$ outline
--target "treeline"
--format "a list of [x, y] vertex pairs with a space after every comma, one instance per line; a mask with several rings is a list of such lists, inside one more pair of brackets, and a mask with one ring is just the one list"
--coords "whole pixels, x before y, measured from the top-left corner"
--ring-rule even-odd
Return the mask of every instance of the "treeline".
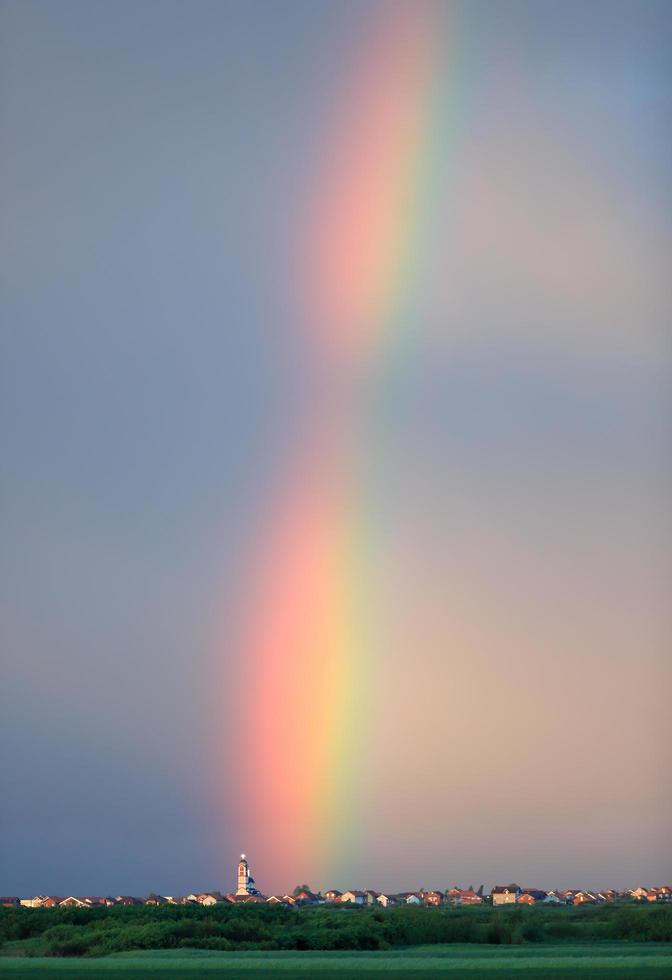
[[589, 907], [512, 907], [499, 909], [483, 906], [450, 909], [406, 907], [387, 910], [352, 907], [328, 907], [293, 909], [255, 905], [220, 905], [209, 907], [151, 906], [78, 909], [0, 909], [0, 943], [15, 954], [59, 956], [101, 956], [114, 952], [140, 949], [201, 948], [226, 951], [243, 950], [381, 950], [408, 945], [446, 943], [519, 944], [542, 942], [618, 940], [672, 942], [672, 906], [608, 905]]

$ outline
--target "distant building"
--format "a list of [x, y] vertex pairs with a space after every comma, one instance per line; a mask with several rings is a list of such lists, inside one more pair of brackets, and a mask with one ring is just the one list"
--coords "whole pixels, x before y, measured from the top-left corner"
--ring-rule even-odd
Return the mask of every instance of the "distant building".
[[462, 891], [460, 904], [465, 905], [479, 905], [483, 903], [483, 897], [471, 889], [466, 889]]
[[531, 897], [536, 902], [544, 901], [546, 899], [547, 893], [543, 890], [535, 888], [521, 888], [521, 895], [518, 901], [522, 901], [524, 895]]
[[596, 902], [597, 898], [596, 894], [588, 891], [578, 890], [580, 891], [575, 892], [572, 901], [572, 905], [579, 905], [592, 902]]
[[338, 902], [341, 898], [342, 892], [337, 889], [328, 889], [324, 894], [324, 898], [326, 902]]
[[300, 905], [313, 904], [317, 904], [320, 900], [318, 895], [307, 889], [302, 889], [294, 894], [295, 903]]
[[482, 904], [482, 897], [472, 889], [461, 889], [456, 886], [446, 891], [445, 899], [448, 904], [455, 905], [475, 905]]
[[493, 905], [498, 906], [509, 904], [513, 904], [517, 902], [521, 892], [520, 887], [516, 884], [510, 884], [507, 886], [498, 885], [493, 888], [491, 894]]
[[246, 904], [265, 903], [267, 899], [263, 895], [256, 893], [257, 894], [252, 894], [225, 896], [225, 900], [232, 902], [234, 904]]
[[431, 890], [423, 893], [423, 899], [425, 903], [430, 906], [438, 906], [443, 903], [444, 897], [442, 893], [438, 891]]
[[186, 897], [188, 901], [197, 903], [206, 906], [211, 906], [225, 901], [224, 896], [217, 892], [210, 893], [193, 893]]
[[237, 885], [236, 896], [254, 896], [259, 894], [252, 876], [249, 867], [245, 854], [241, 854], [240, 860], [238, 864], [237, 875]]
[[575, 892], [571, 890], [560, 890], [556, 893], [560, 902], [566, 904], [572, 904], [574, 898]]
[[366, 892], [359, 890], [350, 890], [342, 893], [339, 900], [340, 903], [349, 903], [361, 905], [365, 904], [367, 897]]
[[21, 906], [28, 908], [37, 908], [41, 906], [46, 896], [39, 895], [32, 898], [21, 899], [20, 902]]

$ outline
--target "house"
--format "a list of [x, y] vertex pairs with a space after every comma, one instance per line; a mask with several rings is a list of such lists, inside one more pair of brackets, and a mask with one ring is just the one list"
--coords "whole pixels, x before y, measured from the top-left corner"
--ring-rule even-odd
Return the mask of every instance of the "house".
[[521, 901], [523, 895], [527, 895], [531, 897], [536, 902], [544, 901], [546, 897], [547, 893], [541, 889], [533, 888], [521, 888]]
[[168, 903], [171, 901], [166, 897], [162, 896], [155, 893], [151, 893], [145, 900], [145, 905], [151, 906], [155, 906]]
[[365, 889], [366, 900], [366, 904], [370, 906], [377, 904], [377, 899], [380, 893], [372, 889]]
[[384, 908], [392, 907], [398, 904], [398, 901], [396, 895], [389, 895], [385, 893], [380, 893], [377, 897], [376, 902]]
[[337, 889], [328, 889], [324, 894], [324, 898], [326, 902], [338, 902], [341, 898], [342, 892]]
[[438, 891], [430, 890], [423, 893], [423, 899], [426, 905], [431, 906], [438, 906], [443, 904], [444, 895]]
[[18, 896], [4, 896], [0, 898], [0, 907], [21, 907], [21, 901]]
[[38, 895], [33, 898], [20, 899], [21, 906], [28, 908], [36, 908], [40, 907], [45, 898], [45, 896]]
[[568, 904], [572, 904], [575, 892], [571, 890], [559, 890], [557, 893], [558, 898], [561, 903]]
[[318, 904], [319, 899], [317, 894], [305, 889], [303, 889], [295, 893], [294, 898], [296, 904], [304, 905], [311, 904]]
[[551, 904], [560, 904], [562, 901], [557, 891], [552, 890], [547, 893], [545, 898], [543, 899], [544, 903]]
[[115, 900], [115, 905], [127, 906], [131, 906], [142, 905], [143, 903], [141, 899], [131, 896], [117, 896]]
[[456, 886], [446, 891], [445, 898], [447, 903], [453, 905], [471, 905], [482, 904], [482, 897], [471, 889], [461, 889]]
[[659, 886], [653, 889], [656, 894], [656, 901], [661, 902], [672, 902], [672, 888], [669, 886]]
[[637, 887], [628, 891], [629, 896], [636, 900], [641, 901], [647, 899], [648, 889], [641, 886]]
[[493, 888], [491, 893], [492, 903], [495, 907], [507, 904], [512, 904], [517, 902], [521, 891], [520, 887], [516, 884], [510, 884], [507, 886], [498, 885]]
[[521, 904], [530, 906], [535, 904], [536, 900], [533, 895], [522, 891], [518, 898], [518, 903]]
[[45, 896], [44, 898], [38, 907], [43, 908], [53, 908], [59, 906], [63, 899], [57, 896]]
[[62, 907], [83, 908], [88, 907], [86, 901], [77, 897], [73, 896], [69, 896], [61, 901], [58, 906]]
[[211, 906], [223, 902], [225, 898], [218, 892], [213, 892], [211, 893], [199, 893], [196, 897], [196, 901], [203, 906]]
[[350, 890], [342, 893], [339, 900], [340, 904], [353, 903], [351, 904], [363, 905], [366, 901], [366, 894], [364, 891], [356, 890]]
[[572, 905], [579, 905], [596, 901], [597, 897], [595, 893], [580, 890], [574, 893], [572, 901]]
[[423, 903], [422, 892], [406, 892], [399, 895], [400, 904], [416, 905], [420, 905]]
[[288, 906], [287, 896], [270, 895], [266, 900], [267, 904]]

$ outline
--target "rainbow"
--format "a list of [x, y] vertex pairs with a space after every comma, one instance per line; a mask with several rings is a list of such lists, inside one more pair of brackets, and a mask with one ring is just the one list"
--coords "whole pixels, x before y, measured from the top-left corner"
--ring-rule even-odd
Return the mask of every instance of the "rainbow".
[[[296, 459], [292, 459], [264, 531], [263, 551], [257, 557], [239, 640], [246, 665], [240, 696], [254, 690], [254, 713], [241, 755], [228, 760], [241, 789], [239, 822], [247, 836], [237, 845], [251, 851], [268, 880], [287, 887], [302, 875], [332, 874], [345, 848], [356, 847], [355, 814], [364, 789], [365, 751], [379, 652], [380, 597], [377, 587], [376, 483], [370, 441], [375, 438], [375, 399], [403, 363], [403, 349], [413, 341], [414, 311], [432, 219], [432, 206], [445, 161], [445, 6], [418, 1], [378, 6], [332, 119], [302, 230], [299, 314], [330, 383]], [[238, 726], [246, 711], [242, 704], [233, 712]], [[231, 742], [239, 745], [240, 731], [230, 731]]]

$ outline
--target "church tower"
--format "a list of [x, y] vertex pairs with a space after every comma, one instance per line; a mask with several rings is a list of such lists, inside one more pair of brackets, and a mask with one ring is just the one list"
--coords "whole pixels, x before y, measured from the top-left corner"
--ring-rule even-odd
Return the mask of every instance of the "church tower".
[[245, 854], [241, 854], [240, 860], [238, 864], [237, 873], [237, 888], [236, 895], [254, 895], [258, 894], [253, 877], [251, 875], [248, 863]]

